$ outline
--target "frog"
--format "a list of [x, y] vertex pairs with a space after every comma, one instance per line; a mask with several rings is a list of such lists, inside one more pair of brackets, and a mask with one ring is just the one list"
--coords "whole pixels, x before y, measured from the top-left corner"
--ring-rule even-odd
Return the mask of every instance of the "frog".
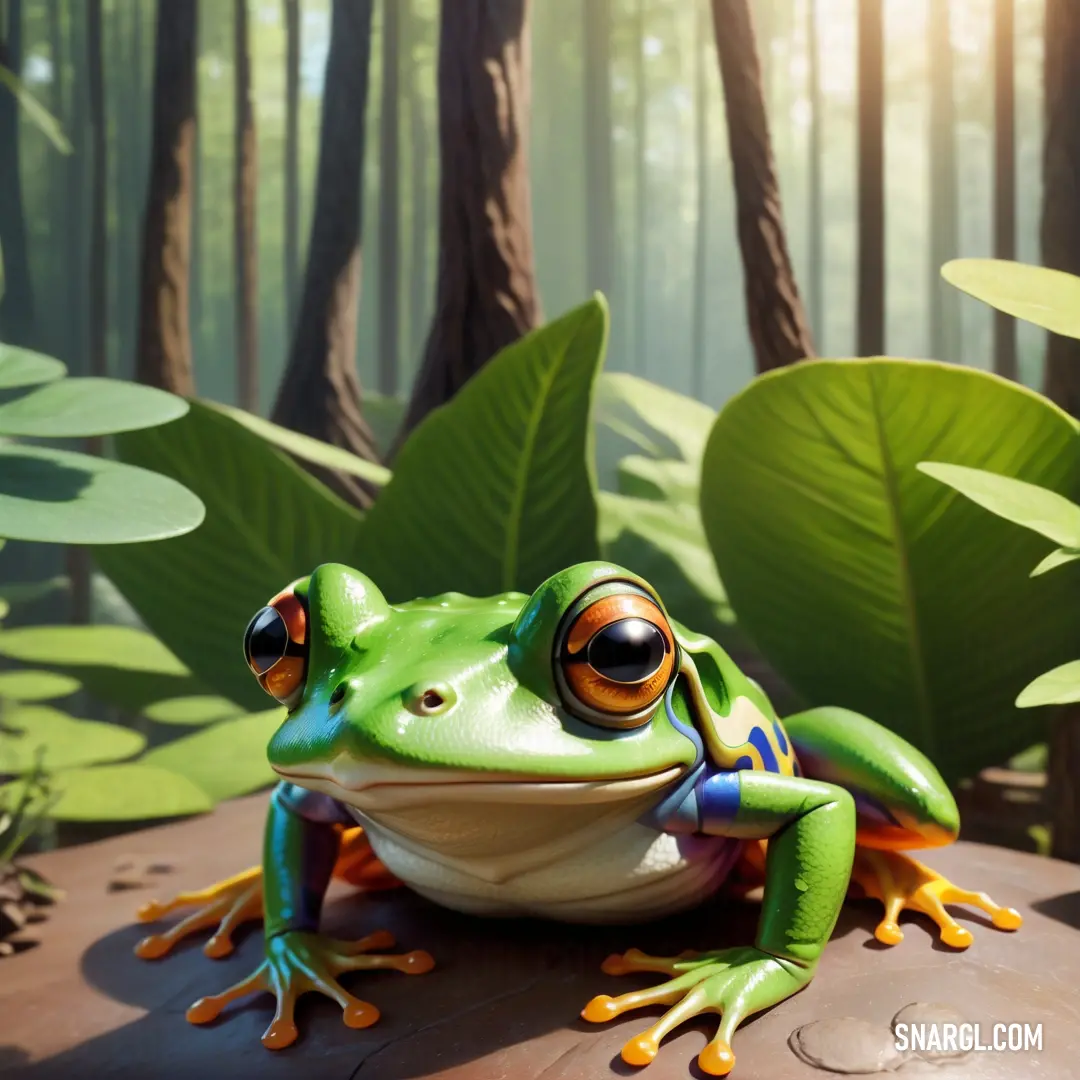
[[901, 942], [900, 913], [910, 910], [932, 920], [944, 945], [965, 950], [973, 939], [945, 905], [969, 905], [987, 914], [996, 929], [1015, 931], [1023, 919], [982, 892], [960, 887], [908, 854], [956, 841], [960, 822], [955, 798], [930, 759], [896, 733], [850, 708], [817, 706], [780, 719], [765, 691], [711, 637], [693, 632], [670, 616], [657, 589], [629, 569], [601, 560], [577, 564], [549, 577], [534, 590], [477, 598], [455, 593], [391, 604], [368, 576], [343, 564], [327, 563], [287, 586], [253, 616], [243, 638], [244, 659], [261, 688], [287, 710], [266, 751], [277, 781], [269, 797], [261, 863], [213, 886], [144, 905], [137, 917], [149, 923], [181, 910], [185, 917], [138, 942], [136, 955], [157, 961], [184, 938], [211, 929], [203, 950], [212, 958], [230, 954], [240, 925], [263, 919], [263, 959], [246, 979], [195, 1002], [185, 1014], [192, 1024], [206, 1024], [241, 997], [268, 992], [276, 1008], [261, 1042], [274, 1051], [297, 1040], [296, 1000], [315, 991], [338, 1003], [346, 1026], [364, 1029], [379, 1020], [379, 1009], [343, 986], [345, 974], [384, 969], [417, 976], [433, 969], [433, 956], [421, 949], [404, 952], [379, 928], [353, 941], [320, 934], [322, 900], [332, 879], [369, 891], [406, 887], [444, 908], [493, 918], [522, 916], [585, 924], [639, 924], [758, 887], [763, 891], [756, 939], [741, 945], [655, 957], [632, 947], [603, 961], [605, 974], [653, 973], [663, 978], [650, 988], [593, 997], [580, 1016], [598, 1024], [650, 1005], [667, 1011], [625, 1043], [620, 1056], [632, 1067], [653, 1062], [666, 1035], [699, 1013], [719, 1016], [714, 1034], [696, 1059], [705, 1075], [726, 1076], [735, 1064], [732, 1040], [742, 1021], [791, 997], [810, 984], [847, 896], [871, 897], [883, 906], [874, 935], [885, 946]]

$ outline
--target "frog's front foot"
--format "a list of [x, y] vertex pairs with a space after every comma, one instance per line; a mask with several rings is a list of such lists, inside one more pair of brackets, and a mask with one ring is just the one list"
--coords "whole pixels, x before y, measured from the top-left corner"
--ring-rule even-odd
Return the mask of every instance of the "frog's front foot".
[[1000, 907], [985, 893], [960, 888], [938, 873], [902, 852], [861, 848], [857, 850], [851, 878], [867, 895], [882, 901], [886, 911], [875, 931], [875, 938], [884, 944], [895, 945], [905, 937], [898, 924], [899, 913], [905, 909], [921, 912], [929, 916], [940, 929], [940, 940], [957, 949], [966, 949], [974, 941], [971, 932], [959, 924], [945, 908], [945, 904], [964, 904], [973, 906], [988, 914], [997, 929], [1014, 931], [1022, 926], [1022, 917], [1015, 909]]
[[627, 1064], [644, 1066], [656, 1057], [661, 1040], [682, 1022], [709, 1011], [722, 1015], [718, 1031], [698, 1056], [698, 1064], [705, 1074], [727, 1076], [736, 1061], [730, 1045], [734, 1031], [744, 1019], [793, 995], [810, 981], [813, 972], [752, 947], [740, 947], [699, 954], [685, 953], [673, 958], [650, 957], [636, 950], [607, 958], [602, 968], [607, 973], [657, 972], [673, 976], [669, 981], [647, 989], [611, 997], [603, 994], [591, 1000], [580, 1015], [589, 1022], [606, 1022], [631, 1009], [658, 1004], [672, 1006], [654, 1024], [625, 1044], [620, 1055]]
[[135, 954], [144, 959], [157, 959], [167, 955], [178, 942], [201, 930], [216, 926], [215, 931], [204, 946], [203, 953], [215, 959], [233, 952], [233, 934], [242, 923], [259, 919], [263, 917], [262, 873], [259, 867], [253, 867], [241, 873], [201, 890], [180, 893], [166, 902], [152, 901], [142, 906], [136, 914], [140, 922], [153, 922], [178, 909], [195, 908], [192, 913], [163, 932], [145, 937], [135, 947]]
[[305, 992], [319, 992], [335, 1001], [342, 1008], [344, 1023], [351, 1028], [364, 1028], [376, 1023], [380, 1014], [375, 1006], [351, 995], [341, 987], [338, 978], [346, 972], [377, 969], [395, 969], [407, 974], [422, 974], [432, 969], [434, 961], [428, 953], [421, 951], [395, 955], [374, 953], [369, 950], [393, 948], [395, 942], [389, 933], [377, 932], [355, 942], [333, 940], [314, 933], [287, 932], [267, 940], [265, 960], [252, 975], [219, 994], [200, 999], [187, 1010], [186, 1017], [192, 1024], [203, 1024], [215, 1020], [230, 1002], [253, 993], [270, 992], [277, 1000], [274, 1017], [262, 1038], [263, 1045], [272, 1050], [285, 1048], [294, 1042], [298, 1034], [294, 1013], [296, 1000]]

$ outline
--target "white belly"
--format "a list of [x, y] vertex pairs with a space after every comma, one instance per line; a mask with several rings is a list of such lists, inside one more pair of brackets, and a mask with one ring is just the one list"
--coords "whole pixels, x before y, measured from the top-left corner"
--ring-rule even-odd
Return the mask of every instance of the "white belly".
[[728, 838], [672, 836], [633, 822], [540, 865], [524, 866], [519, 872], [493, 880], [478, 863], [474, 873], [463, 859], [446, 860], [370, 820], [362, 821], [375, 852], [391, 872], [416, 892], [443, 906], [468, 913], [489, 916], [536, 916], [571, 922], [596, 923], [632, 922], [659, 917], [695, 906], [714, 893], [728, 875], [742, 845]]

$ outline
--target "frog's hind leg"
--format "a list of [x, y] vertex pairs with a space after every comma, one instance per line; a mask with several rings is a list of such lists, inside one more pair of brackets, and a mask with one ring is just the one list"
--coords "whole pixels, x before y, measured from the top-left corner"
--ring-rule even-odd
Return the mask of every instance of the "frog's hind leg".
[[[216, 928], [202, 949], [207, 956], [218, 958], [229, 955], [234, 949], [233, 936], [240, 925], [263, 918], [262, 870], [256, 866], [203, 889], [179, 893], [166, 902], [152, 901], [142, 906], [136, 914], [140, 922], [155, 922], [174, 911], [190, 910], [189, 914], [163, 932], [145, 937], [135, 947], [135, 954], [144, 959], [157, 959], [165, 956], [181, 941], [202, 930]], [[390, 874], [374, 854], [362, 827], [342, 829], [339, 852], [332, 876], [366, 891], [376, 891], [399, 886], [400, 882]]]
[[960, 823], [956, 804], [945, 782], [927, 758], [898, 735], [859, 714], [840, 708], [816, 708], [785, 719], [783, 723], [794, 748], [803, 774], [844, 787], [855, 798], [857, 817], [857, 843], [851, 881], [862, 894], [880, 900], [886, 910], [874, 933], [878, 941], [891, 946], [904, 939], [897, 919], [903, 910], [918, 911], [930, 917], [939, 927], [941, 941], [957, 949], [967, 948], [973, 941], [971, 932], [959, 924], [946, 909], [945, 904], [967, 904], [987, 913], [998, 930], [1017, 930], [1023, 922], [1018, 911], [998, 905], [984, 892], [961, 888], [904, 852], [947, 845], [957, 839]]

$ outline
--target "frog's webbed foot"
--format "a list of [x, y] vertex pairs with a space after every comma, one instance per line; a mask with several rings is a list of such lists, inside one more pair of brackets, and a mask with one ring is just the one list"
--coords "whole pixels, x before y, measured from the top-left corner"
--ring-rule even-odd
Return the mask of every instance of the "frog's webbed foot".
[[158, 959], [168, 954], [177, 943], [202, 930], [217, 926], [214, 932], [202, 949], [206, 955], [216, 959], [233, 952], [233, 934], [243, 923], [260, 919], [263, 915], [262, 890], [262, 873], [259, 867], [252, 868], [201, 890], [182, 892], [165, 902], [151, 901], [138, 909], [137, 918], [142, 922], [153, 922], [177, 910], [194, 908], [190, 914], [163, 932], [145, 937], [135, 947], [135, 954], [144, 959]]
[[387, 932], [377, 932], [352, 942], [329, 939], [317, 934], [302, 932], [286, 932], [266, 942], [266, 959], [250, 976], [219, 994], [200, 999], [187, 1010], [186, 1017], [192, 1024], [204, 1024], [216, 1019], [229, 1003], [250, 994], [264, 992], [272, 993], [277, 1001], [274, 1016], [262, 1039], [263, 1045], [270, 1049], [282, 1049], [292, 1044], [299, 1034], [294, 1016], [296, 1000], [306, 992], [318, 992], [330, 998], [341, 1007], [345, 1024], [352, 1028], [364, 1028], [376, 1023], [380, 1014], [375, 1006], [348, 993], [338, 981], [342, 974], [358, 970], [394, 969], [407, 974], [423, 974], [435, 966], [432, 957], [422, 950], [396, 955], [375, 953], [370, 950], [393, 948], [395, 939]]
[[590, 1022], [606, 1022], [632, 1009], [659, 1004], [671, 1007], [655, 1023], [624, 1045], [621, 1057], [627, 1064], [645, 1066], [655, 1058], [661, 1040], [681, 1023], [705, 1012], [720, 1013], [719, 1030], [698, 1056], [699, 1067], [708, 1075], [723, 1076], [730, 1072], [736, 1060], [730, 1046], [734, 1031], [748, 1016], [781, 1002], [805, 986], [813, 973], [751, 946], [704, 953], [686, 952], [671, 958], [651, 957], [635, 949], [606, 959], [602, 969], [609, 974], [656, 972], [672, 976], [666, 983], [613, 997], [603, 995], [593, 998], [580, 1014]]
[[1014, 909], [1000, 906], [985, 893], [960, 888], [935, 871], [902, 852], [858, 847], [851, 878], [869, 896], [882, 901], [886, 911], [875, 931], [876, 940], [892, 946], [903, 940], [904, 935], [898, 924], [899, 914], [905, 909], [927, 914], [940, 927], [940, 940], [956, 949], [966, 949], [974, 941], [971, 932], [956, 921], [945, 908], [945, 904], [963, 904], [975, 907], [987, 914], [997, 929], [1013, 931], [1022, 926], [1022, 916]]

